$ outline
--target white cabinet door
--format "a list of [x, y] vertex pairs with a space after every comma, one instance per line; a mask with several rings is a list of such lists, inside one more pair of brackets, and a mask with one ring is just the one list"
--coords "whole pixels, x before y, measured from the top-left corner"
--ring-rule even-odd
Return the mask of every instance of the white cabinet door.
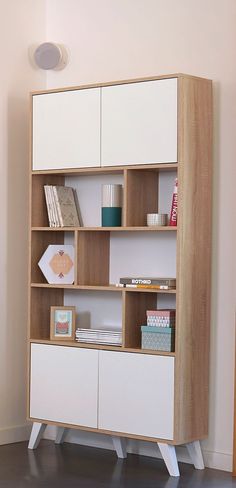
[[41, 344], [31, 344], [30, 401], [30, 416], [37, 419], [48, 420], [77, 425], [81, 425], [91, 427], [97, 427], [97, 406], [98, 384], [98, 351], [86, 349], [78, 349], [74, 347], [43, 345]]
[[154, 356], [143, 354], [113, 352], [107, 351], [100, 351], [99, 358], [99, 428], [118, 432], [122, 432], [163, 439], [173, 439], [174, 390], [174, 358], [163, 356]]
[[165, 163], [177, 161], [177, 79], [167, 79], [112, 86], [102, 88], [102, 152], [101, 162], [102, 166], [153, 163]]
[[33, 95], [33, 170], [61, 169], [68, 168], [94, 166], [100, 166], [100, 88], [95, 88], [43, 94]]

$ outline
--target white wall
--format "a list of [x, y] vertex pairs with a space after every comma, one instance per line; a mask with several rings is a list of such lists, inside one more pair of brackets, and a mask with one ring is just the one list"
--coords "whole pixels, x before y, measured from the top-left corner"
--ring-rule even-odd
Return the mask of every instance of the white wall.
[[[233, 397], [235, 285], [235, 226], [234, 202], [236, 139], [236, 69], [235, 56], [236, 34], [236, 0], [99, 0], [47, 0], [47, 39], [67, 45], [70, 52], [70, 62], [67, 68], [60, 72], [49, 72], [47, 78], [47, 88], [54, 87], [132, 78], [153, 75], [182, 72], [214, 79], [214, 180], [212, 276], [213, 289], [212, 296], [211, 382], [210, 387], [210, 432], [208, 440], [204, 442], [205, 457], [208, 465], [230, 470], [232, 457]], [[91, 443], [106, 442], [102, 438], [83, 433], [70, 439]], [[129, 448], [138, 450], [141, 444], [131, 443]], [[152, 453], [153, 445], [143, 446], [148, 452]]]
[[45, 75], [33, 69], [30, 65], [28, 58], [28, 49], [31, 44], [44, 41], [46, 23], [45, 18], [45, 0], [12, 0], [8, 2], [0, 0], [1, 75], [0, 81], [0, 170], [1, 204], [0, 258], [0, 323], [1, 327], [0, 354], [0, 444], [18, 441], [26, 438], [27, 434], [26, 420], [26, 332], [27, 310], [27, 265], [28, 245], [27, 241], [28, 191], [28, 163], [29, 91], [44, 86], [46, 79]]

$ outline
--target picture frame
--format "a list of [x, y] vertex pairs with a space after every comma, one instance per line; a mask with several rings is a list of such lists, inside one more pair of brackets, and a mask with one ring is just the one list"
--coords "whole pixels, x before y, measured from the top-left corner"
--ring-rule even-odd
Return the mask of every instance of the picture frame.
[[51, 306], [50, 311], [50, 340], [59, 340], [66, 341], [66, 340], [70, 341], [75, 340], [75, 324], [76, 306]]

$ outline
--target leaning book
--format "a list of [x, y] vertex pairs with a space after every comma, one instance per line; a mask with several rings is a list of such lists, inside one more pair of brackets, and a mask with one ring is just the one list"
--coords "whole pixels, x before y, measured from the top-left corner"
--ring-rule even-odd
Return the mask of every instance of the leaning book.
[[55, 201], [57, 207], [57, 211], [59, 216], [60, 226], [63, 227], [76, 227], [80, 226], [80, 223], [78, 215], [77, 208], [75, 200], [73, 188], [64, 186], [53, 186], [53, 189]]

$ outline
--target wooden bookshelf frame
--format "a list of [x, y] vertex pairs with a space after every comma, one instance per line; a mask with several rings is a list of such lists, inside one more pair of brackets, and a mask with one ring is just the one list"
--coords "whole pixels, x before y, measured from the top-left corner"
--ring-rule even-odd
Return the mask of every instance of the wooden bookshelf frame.
[[[66, 346], [114, 350], [171, 356], [175, 358], [174, 431], [174, 440], [166, 442], [175, 445], [184, 444], [207, 437], [208, 431], [209, 336], [210, 322], [211, 232], [212, 164], [212, 85], [210, 80], [180, 74], [145, 79], [131, 80], [38, 92], [47, 93], [86, 88], [169, 78], [178, 78], [178, 162], [169, 164], [149, 164], [134, 166], [128, 166], [39, 171], [30, 171], [29, 289], [29, 324], [28, 333], [29, 343], [54, 344], [49, 338], [49, 326], [48, 311], [51, 305], [62, 305], [64, 290], [69, 289], [77, 291], [81, 290], [102, 291], [120, 294], [123, 305], [122, 319], [123, 341], [122, 347], [88, 345], [66, 342]], [[63, 185], [65, 176], [94, 175], [99, 174], [124, 174], [124, 226], [117, 228], [88, 227], [72, 228], [49, 228], [43, 190], [45, 184], [58, 184]], [[109, 284], [108, 261], [110, 232], [141, 232], [146, 233], [163, 233], [176, 232], [177, 238], [176, 250], [177, 258], [177, 289], [164, 291], [156, 290], [129, 289], [123, 290]], [[158, 293], [176, 294], [176, 346], [174, 354], [154, 351], [145, 351], [140, 348], [140, 337], [131, 326], [130, 316], [135, 314], [138, 322], [143, 321], [145, 308], [153, 306], [155, 297]], [[44, 248], [51, 243], [63, 244], [65, 232], [74, 232], [75, 247], [84, 258], [84, 267], [77, 268], [75, 285], [50, 285], [44, 282], [35, 268], [38, 259]], [[178, 177], [179, 196], [178, 211], [178, 227], [164, 227], [154, 228], [145, 226], [144, 217], [155, 205], [158, 212], [155, 190], [159, 172], [175, 170]], [[143, 185], [148, 186], [151, 192], [139, 201], [138, 207], [134, 205], [134, 192], [139, 192]], [[42, 326], [31, 319], [39, 315]], [[93, 256], [91, 264], [87, 265], [88, 257]], [[128, 434], [128, 437], [144, 438]], [[147, 438], [156, 443], [157, 439]], [[113, 434], [127, 436], [125, 433]], [[32, 157], [32, 141], [30, 154]], [[97, 431], [88, 428], [84, 430]]]

